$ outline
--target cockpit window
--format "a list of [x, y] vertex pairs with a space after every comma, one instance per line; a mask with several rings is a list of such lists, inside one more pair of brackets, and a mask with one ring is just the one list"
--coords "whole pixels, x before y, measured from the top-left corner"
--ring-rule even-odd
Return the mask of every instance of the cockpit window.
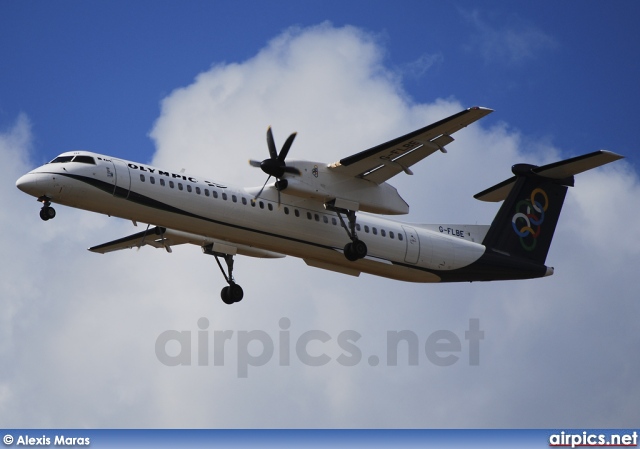
[[74, 156], [72, 155], [68, 156], [59, 156], [57, 157], [49, 163], [59, 163], [68, 162], [72, 160]]
[[91, 164], [95, 165], [95, 161], [93, 157], [85, 155], [75, 155], [77, 156], [69, 155], [59, 156], [54, 159], [49, 163], [59, 163], [72, 162], [70, 161], [81, 163]]
[[77, 155], [73, 160], [73, 162], [84, 163], [91, 164], [95, 165], [95, 161], [93, 157], [84, 155]]

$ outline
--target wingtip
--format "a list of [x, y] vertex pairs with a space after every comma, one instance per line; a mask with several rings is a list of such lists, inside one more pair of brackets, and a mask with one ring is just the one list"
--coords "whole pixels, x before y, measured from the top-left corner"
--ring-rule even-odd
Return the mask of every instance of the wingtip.
[[494, 110], [490, 108], [479, 106], [474, 106], [468, 109], [469, 110], [477, 110], [482, 111], [487, 114], [494, 112]]
[[613, 161], [626, 158], [625, 157], [625, 156], [619, 154], [611, 151], [602, 149], [598, 151], [602, 154], [605, 154]]

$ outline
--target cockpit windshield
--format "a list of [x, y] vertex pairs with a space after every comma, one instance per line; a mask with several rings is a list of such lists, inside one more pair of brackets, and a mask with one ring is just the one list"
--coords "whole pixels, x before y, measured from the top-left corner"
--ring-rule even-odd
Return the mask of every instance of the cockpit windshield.
[[75, 162], [82, 163], [91, 164], [95, 165], [95, 161], [93, 157], [85, 155], [65, 155], [59, 156], [49, 162], [51, 163], [56, 163]]
[[95, 165], [95, 161], [93, 157], [85, 155], [79, 155], [75, 156], [72, 162], [91, 164]]
[[58, 156], [53, 160], [49, 163], [59, 163], [68, 162], [72, 160], [74, 156]]

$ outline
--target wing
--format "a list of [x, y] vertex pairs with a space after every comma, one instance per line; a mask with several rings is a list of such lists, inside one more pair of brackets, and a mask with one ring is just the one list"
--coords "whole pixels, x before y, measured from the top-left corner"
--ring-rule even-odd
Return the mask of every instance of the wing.
[[170, 229], [161, 227], [154, 227], [144, 231], [99, 245], [89, 248], [89, 251], [103, 254], [123, 249], [138, 248], [147, 245], [157, 248], [165, 248], [167, 252], [171, 252], [171, 247], [176, 245], [185, 244], [193, 244], [207, 249], [211, 252], [226, 254], [238, 254], [252, 257], [267, 258], [279, 258], [286, 257], [282, 254], [253, 247], [223, 241], [203, 236]]
[[158, 248], [165, 247], [169, 253], [172, 245], [187, 243], [183, 241], [179, 242], [169, 238], [165, 234], [166, 228], [155, 227], [138, 233], [89, 248], [89, 251], [102, 254], [124, 249], [139, 248], [143, 246], [148, 245]]
[[409, 167], [438, 150], [445, 152], [444, 147], [453, 141], [452, 134], [494, 111], [488, 108], [474, 107], [462, 111], [449, 117], [405, 135], [380, 145], [345, 158], [331, 165], [330, 168], [344, 175], [367, 179], [379, 185], [402, 171], [408, 174], [412, 174]]

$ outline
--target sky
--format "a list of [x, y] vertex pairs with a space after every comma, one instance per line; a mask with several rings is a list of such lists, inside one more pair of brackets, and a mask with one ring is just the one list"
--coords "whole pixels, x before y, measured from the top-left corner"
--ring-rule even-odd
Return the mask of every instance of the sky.
[[[341, 428], [634, 427], [639, 422], [637, 268], [640, 249], [633, 227], [640, 218], [637, 139], [633, 116], [639, 102], [638, 2], [530, 4], [526, 2], [368, 2], [275, 2], [8, 2], [0, 0], [0, 193], [6, 208], [0, 213], [3, 275], [0, 281], [0, 422], [3, 427]], [[510, 176], [510, 166], [520, 162], [543, 164], [605, 148], [623, 155], [626, 159], [578, 176], [568, 195], [546, 264], [556, 267], [553, 277], [527, 281], [438, 285], [406, 283], [365, 275], [355, 278], [306, 266], [301, 260], [237, 258], [234, 274], [245, 290], [245, 300], [230, 307], [220, 301], [219, 290], [225, 283], [213, 259], [196, 248], [176, 247], [171, 255], [148, 247], [104, 255], [91, 254], [85, 248], [140, 231], [130, 222], [60, 206], [55, 221], [41, 222], [36, 201], [14, 188], [17, 177], [67, 150], [84, 149], [246, 186], [261, 185], [265, 177], [246, 162], [266, 157], [265, 129], [271, 125], [279, 145], [293, 131], [299, 132], [288, 158], [331, 163], [477, 104], [496, 112], [456, 134], [447, 154], [436, 154], [390, 181], [412, 208], [406, 222], [490, 224], [498, 205], [475, 201], [472, 195]], [[429, 357], [434, 338], [445, 336], [452, 343], [448, 367]], [[298, 344], [311, 334], [330, 338], [309, 343], [308, 353], [330, 359], [318, 367], [299, 355]], [[387, 337], [399, 333], [417, 339], [419, 352], [400, 344], [393, 364]], [[476, 351], [469, 337], [475, 330], [483, 332]]]

